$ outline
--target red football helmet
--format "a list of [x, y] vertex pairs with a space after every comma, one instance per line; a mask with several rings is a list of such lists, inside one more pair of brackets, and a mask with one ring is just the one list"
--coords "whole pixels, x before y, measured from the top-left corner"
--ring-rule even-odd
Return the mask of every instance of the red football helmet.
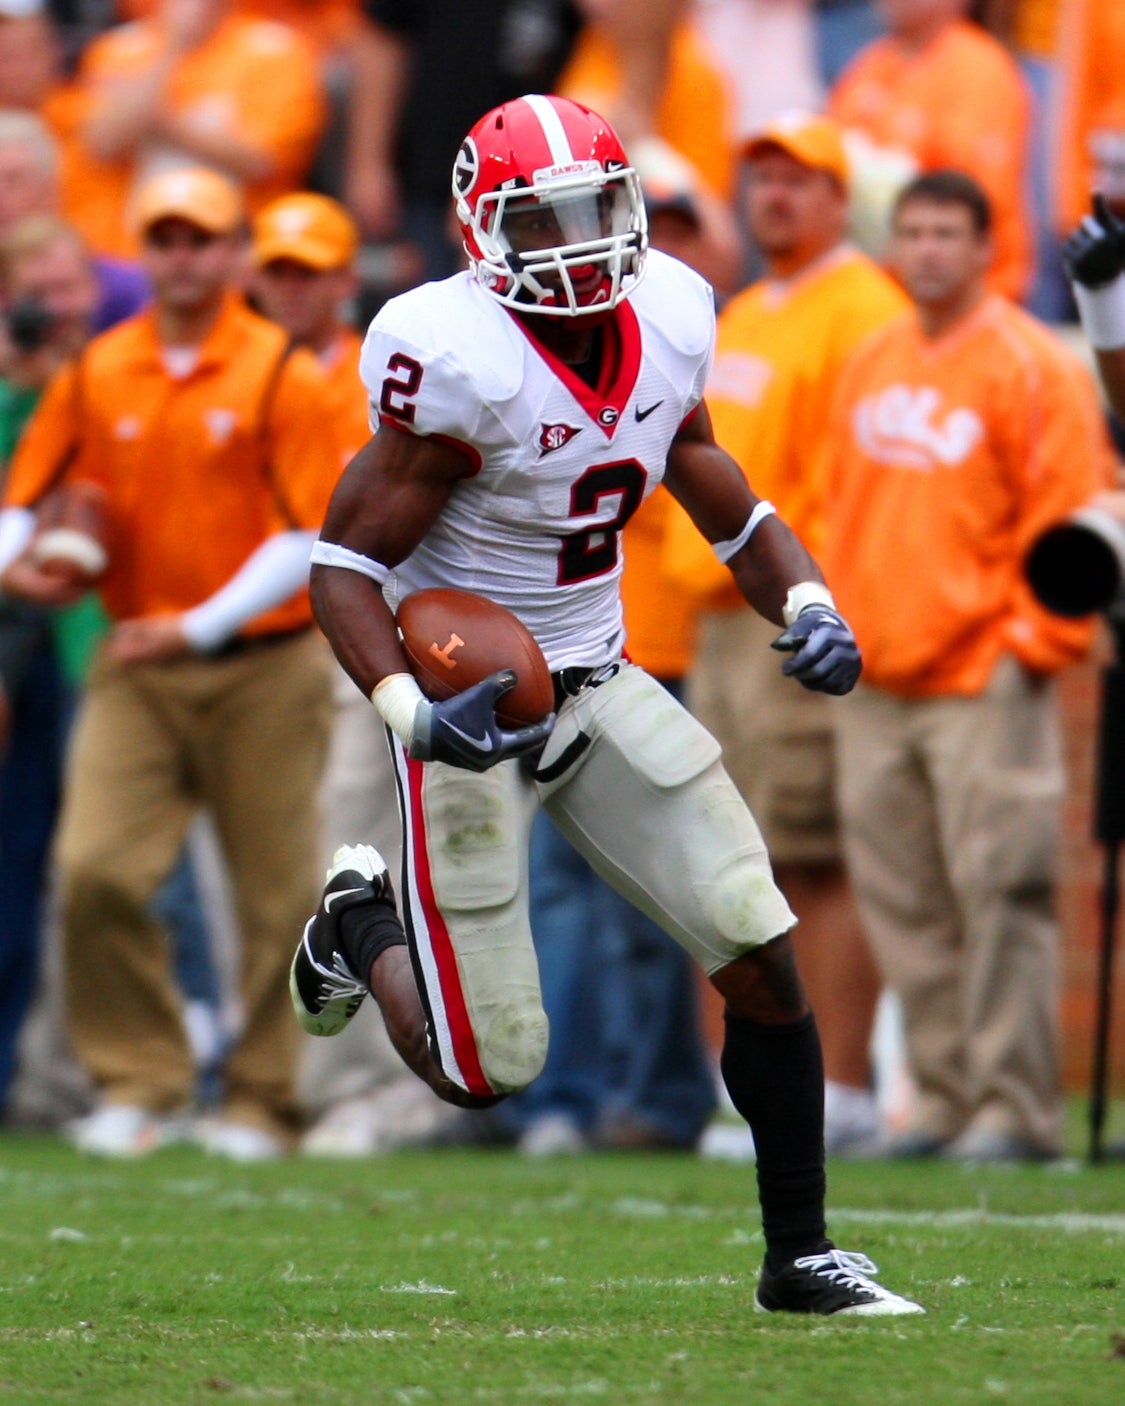
[[558, 316], [576, 316], [607, 311], [629, 294], [642, 274], [648, 226], [639, 182], [611, 125], [583, 105], [557, 96], [527, 95], [496, 107], [476, 123], [462, 144], [453, 171], [453, 196], [473, 274], [484, 288], [506, 306]]

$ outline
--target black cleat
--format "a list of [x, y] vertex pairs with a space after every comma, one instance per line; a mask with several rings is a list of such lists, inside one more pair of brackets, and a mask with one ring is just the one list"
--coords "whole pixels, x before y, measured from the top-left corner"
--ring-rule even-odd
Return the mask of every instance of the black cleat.
[[825, 1252], [799, 1257], [773, 1274], [763, 1266], [755, 1298], [755, 1309], [766, 1312], [788, 1312], [826, 1315], [841, 1314], [866, 1315], [902, 1315], [924, 1313], [922, 1306], [887, 1290], [873, 1279], [878, 1267], [866, 1256], [831, 1248]]
[[353, 1018], [368, 993], [368, 987], [352, 969], [343, 953], [338, 924], [343, 913], [360, 904], [394, 899], [388, 869], [379, 852], [369, 845], [343, 846], [336, 850], [317, 912], [309, 921], [291, 964], [290, 993], [298, 1021], [307, 1032], [320, 1036], [337, 1035]]

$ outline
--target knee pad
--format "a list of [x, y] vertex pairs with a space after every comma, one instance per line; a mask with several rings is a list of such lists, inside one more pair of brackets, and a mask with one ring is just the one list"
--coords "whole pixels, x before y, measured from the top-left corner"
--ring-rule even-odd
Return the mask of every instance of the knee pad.
[[498, 1093], [514, 1093], [526, 1087], [541, 1073], [546, 1060], [548, 1041], [548, 1020], [538, 998], [534, 1000], [509, 1000], [501, 1004], [492, 1012], [483, 1028], [478, 1028], [478, 1046], [482, 1069], [491, 1088]]

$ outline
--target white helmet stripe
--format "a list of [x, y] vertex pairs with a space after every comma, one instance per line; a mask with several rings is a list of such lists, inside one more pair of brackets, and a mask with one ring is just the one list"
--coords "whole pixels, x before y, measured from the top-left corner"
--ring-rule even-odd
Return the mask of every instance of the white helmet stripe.
[[557, 111], [546, 96], [537, 95], [526, 95], [524, 99], [537, 118], [542, 129], [550, 151], [553, 164], [561, 166], [574, 162], [575, 157], [562, 122]]

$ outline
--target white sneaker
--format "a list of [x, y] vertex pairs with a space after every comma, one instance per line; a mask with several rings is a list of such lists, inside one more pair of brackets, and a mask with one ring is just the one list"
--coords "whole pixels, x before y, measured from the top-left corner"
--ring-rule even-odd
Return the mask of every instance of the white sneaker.
[[750, 1128], [745, 1124], [734, 1124], [723, 1121], [714, 1121], [705, 1129], [697, 1151], [702, 1158], [736, 1162], [747, 1162], [756, 1160], [756, 1150]]
[[535, 1158], [562, 1155], [573, 1155], [588, 1149], [587, 1139], [575, 1122], [566, 1114], [547, 1114], [530, 1123], [519, 1138], [518, 1151], [525, 1156]]
[[370, 1156], [383, 1149], [384, 1135], [383, 1120], [371, 1096], [343, 1100], [329, 1109], [302, 1136], [300, 1146], [301, 1154], [317, 1157], [342, 1158]]
[[256, 1163], [276, 1160], [285, 1155], [287, 1148], [279, 1137], [253, 1125], [218, 1119], [203, 1119], [197, 1124], [196, 1135], [199, 1143], [208, 1153], [241, 1163]]
[[104, 1104], [85, 1117], [74, 1121], [65, 1127], [64, 1134], [76, 1149], [92, 1155], [115, 1158], [134, 1158], [146, 1156], [169, 1143], [182, 1140], [183, 1130], [179, 1124], [142, 1107], [126, 1104]]
[[825, 1115], [824, 1138], [826, 1154], [830, 1156], [857, 1156], [872, 1152], [879, 1142], [881, 1123], [878, 1105], [874, 1094], [868, 1090], [829, 1081], [825, 1085]]

